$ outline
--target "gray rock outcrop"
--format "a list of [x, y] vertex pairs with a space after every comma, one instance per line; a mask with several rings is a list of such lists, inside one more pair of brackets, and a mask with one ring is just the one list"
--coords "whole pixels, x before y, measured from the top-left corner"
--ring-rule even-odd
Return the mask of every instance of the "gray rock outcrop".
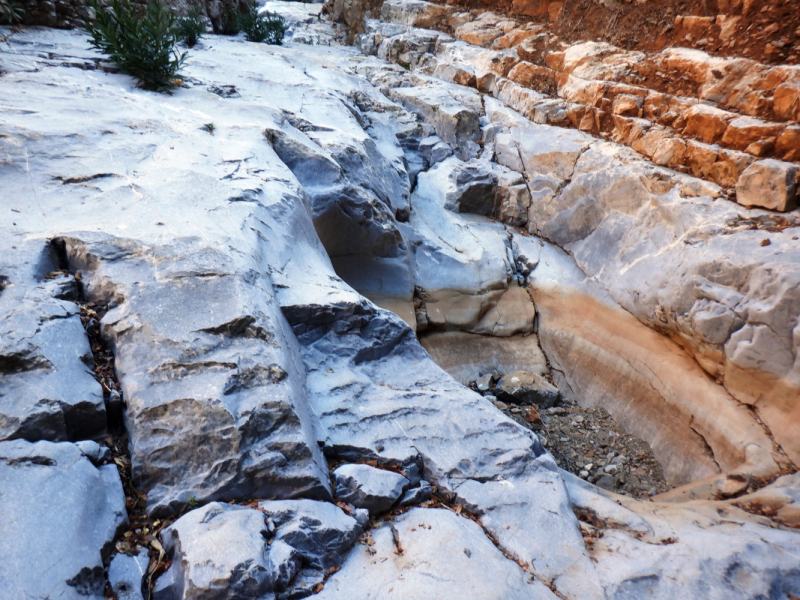
[[94, 466], [75, 444], [16, 440], [0, 442], [0, 551], [0, 587], [7, 598], [62, 598], [66, 600], [102, 600], [106, 579], [103, 562], [110, 554], [116, 537], [127, 524], [125, 498], [116, 465]]
[[94, 362], [76, 302], [80, 294], [77, 282], [61, 270], [56, 249], [37, 243], [14, 243], [4, 236], [0, 264], [0, 407], [0, 440], [17, 439], [59, 441], [75, 441], [103, 436], [106, 424], [106, 413], [101, 386], [89, 372]]

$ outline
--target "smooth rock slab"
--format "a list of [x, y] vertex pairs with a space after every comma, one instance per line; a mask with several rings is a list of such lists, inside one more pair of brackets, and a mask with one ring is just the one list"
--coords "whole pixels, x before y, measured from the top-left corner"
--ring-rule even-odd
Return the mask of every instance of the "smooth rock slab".
[[448, 510], [416, 508], [372, 531], [374, 546], [359, 545], [346, 560], [342, 569], [328, 580], [317, 598], [321, 600], [383, 600], [387, 598], [414, 600], [425, 598], [471, 598], [483, 600], [555, 600], [556, 596], [547, 588], [502, 554], [489, 540], [477, 524]]
[[649, 598], [668, 600], [676, 598], [702, 598], [710, 600], [751, 600], [757, 598], [784, 599], [800, 593], [800, 535], [795, 531], [777, 529], [768, 519], [753, 516], [718, 502], [691, 502], [671, 504], [639, 501], [601, 490], [568, 473], [563, 473], [574, 509], [584, 520], [593, 524], [583, 526], [590, 530], [597, 527], [604, 535], [595, 537], [590, 551], [608, 598], [614, 600]]
[[105, 583], [103, 561], [112, 549], [115, 538], [128, 521], [125, 506], [125, 498], [116, 465], [108, 465], [96, 468], [73, 443], [29, 442], [17, 440], [0, 443], [0, 584], [3, 598], [44, 598], [64, 600], [102, 600]]
[[341, 500], [349, 503], [358, 508], [365, 508], [372, 514], [378, 513], [388, 510], [397, 500], [409, 485], [409, 480], [399, 474], [365, 465], [357, 464], [347, 464], [336, 469], [333, 473], [336, 489], [336, 496]]

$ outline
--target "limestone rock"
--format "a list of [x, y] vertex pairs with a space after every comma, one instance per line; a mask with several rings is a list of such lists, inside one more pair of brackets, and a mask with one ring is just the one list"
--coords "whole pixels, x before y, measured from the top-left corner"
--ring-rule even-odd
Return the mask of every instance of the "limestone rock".
[[475, 379], [476, 373], [488, 372], [504, 375], [515, 371], [528, 370], [543, 376], [548, 370], [546, 360], [535, 335], [516, 335], [503, 338], [456, 331], [430, 333], [422, 336], [420, 342], [433, 359], [449, 374], [464, 385]]
[[368, 465], [348, 464], [337, 468], [333, 473], [336, 489], [336, 497], [358, 508], [367, 508], [371, 514], [383, 512], [389, 509], [394, 504], [409, 485], [409, 481], [401, 474], [375, 468]]
[[299, 588], [312, 589], [325, 578], [330, 569], [339, 567], [362, 531], [363, 524], [345, 513], [338, 507], [329, 503], [309, 500], [261, 501], [258, 508], [264, 513], [267, 523], [267, 531], [272, 539], [269, 551], [274, 587], [278, 599], [300, 593]]
[[87, 366], [94, 364], [92, 355], [76, 302], [79, 297], [77, 281], [62, 272], [47, 277], [52, 272], [61, 271], [55, 248], [42, 241], [14, 244], [7, 238], [0, 242], [3, 247], [0, 262], [0, 413], [0, 440], [21, 438], [30, 441], [74, 441], [103, 436], [106, 424], [106, 411], [101, 387], [88, 371]]
[[411, 506], [416, 505], [431, 499], [434, 492], [435, 488], [423, 479], [420, 483], [419, 487], [411, 488], [405, 492], [398, 503], [399, 507]]
[[737, 203], [750, 207], [755, 206], [784, 212], [792, 210], [797, 206], [797, 178], [800, 168], [793, 164], [771, 159], [766, 159], [753, 164], [744, 171], [736, 186]]
[[260, 598], [270, 597], [273, 589], [272, 573], [268, 549], [264, 516], [260, 511], [240, 506], [214, 502], [186, 514], [161, 533], [163, 547], [172, 557], [172, 566], [157, 582], [154, 596], [158, 600], [231, 600], [245, 596]]
[[665, 504], [638, 501], [598, 489], [570, 474], [564, 475], [575, 510], [588, 523], [583, 526], [587, 533], [596, 535], [591, 545], [591, 556], [597, 564], [608, 597], [649, 597], [666, 599], [717, 594], [719, 598], [746, 599], [762, 596], [793, 594], [800, 586], [800, 564], [795, 557], [798, 547], [797, 536], [792, 532], [771, 527], [769, 521], [749, 515], [735, 508], [723, 508], [713, 503], [696, 502]]
[[133, 557], [122, 553], [117, 554], [112, 560], [109, 567], [108, 578], [112, 590], [117, 596], [118, 600], [143, 600], [142, 589], [142, 584], [149, 565], [149, 557], [146, 551], [141, 551]]
[[67, 600], [100, 600], [104, 597], [105, 577], [103, 563], [113, 548], [114, 541], [128, 521], [125, 506], [125, 498], [116, 465], [94, 466], [73, 443], [31, 442], [20, 440], [0, 442], [0, 512], [3, 516], [0, 526], [0, 586], [9, 598], [63, 598]]
[[549, 408], [560, 402], [561, 396], [557, 388], [540, 375], [525, 371], [518, 371], [503, 376], [498, 382], [495, 388], [495, 394], [500, 400], [517, 404], [524, 403], [532, 403], [545, 408]]
[[436, 597], [472, 597], [486, 599], [530, 598], [536, 600], [553, 600], [557, 597], [547, 588], [505, 557], [487, 538], [478, 525], [449, 511], [438, 509], [415, 508], [373, 531], [374, 546], [359, 545], [347, 560], [342, 569], [330, 578], [318, 596], [322, 600], [336, 599], [361, 600], [394, 596], [401, 598]]

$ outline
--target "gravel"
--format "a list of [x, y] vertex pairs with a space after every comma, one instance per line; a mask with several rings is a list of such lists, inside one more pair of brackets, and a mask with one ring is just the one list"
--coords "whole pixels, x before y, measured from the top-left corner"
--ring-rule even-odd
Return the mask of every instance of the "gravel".
[[672, 487], [667, 483], [662, 470], [647, 442], [629, 434], [601, 407], [584, 408], [569, 402], [548, 409], [522, 404], [516, 405], [496, 400], [491, 391], [483, 392], [502, 412], [518, 423], [535, 431], [560, 467], [602, 488], [633, 497], [648, 497], [667, 491]]

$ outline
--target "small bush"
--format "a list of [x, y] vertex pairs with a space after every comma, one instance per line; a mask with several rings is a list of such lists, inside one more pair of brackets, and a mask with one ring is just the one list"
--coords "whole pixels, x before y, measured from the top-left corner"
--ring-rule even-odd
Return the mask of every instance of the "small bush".
[[139, 19], [128, 0], [110, 0], [108, 10], [97, 0], [90, 1], [97, 15], [96, 21], [87, 23], [86, 28], [92, 38], [92, 45], [111, 59], [124, 72], [137, 78], [141, 87], [155, 91], [169, 93], [187, 56], [185, 52], [181, 54], [174, 48], [179, 40], [176, 30], [176, 19], [160, 1], [150, 2], [143, 17]]
[[0, 23], [11, 25], [14, 29], [22, 22], [25, 13], [23, 7], [16, 3], [15, 0], [0, 0]]
[[186, 43], [189, 48], [194, 47], [206, 30], [205, 23], [201, 10], [198, 6], [189, 11], [188, 15], [179, 19], [176, 31], [179, 38]]
[[252, 3], [247, 12], [242, 14], [239, 19], [239, 25], [244, 32], [247, 40], [253, 42], [263, 42], [269, 44], [281, 45], [286, 29], [285, 20], [279, 15], [267, 12], [259, 14], [256, 3]]
[[223, 14], [222, 21], [221, 33], [225, 35], [237, 35], [241, 30], [240, 23], [240, 14], [237, 8], [229, 6]]

